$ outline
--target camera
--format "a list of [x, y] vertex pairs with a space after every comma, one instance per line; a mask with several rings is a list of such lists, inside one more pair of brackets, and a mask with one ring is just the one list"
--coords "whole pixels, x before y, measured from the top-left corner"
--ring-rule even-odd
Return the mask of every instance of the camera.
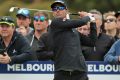
[[6, 55], [4, 54], [5, 50], [4, 49], [0, 49], [0, 55], [1, 53], [4, 57]]

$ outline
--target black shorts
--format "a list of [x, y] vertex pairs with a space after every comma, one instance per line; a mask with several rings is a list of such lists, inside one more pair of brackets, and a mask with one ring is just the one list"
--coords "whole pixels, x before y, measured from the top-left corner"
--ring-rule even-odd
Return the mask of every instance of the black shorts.
[[88, 80], [88, 77], [86, 72], [76, 71], [56, 71], [54, 75], [54, 80]]

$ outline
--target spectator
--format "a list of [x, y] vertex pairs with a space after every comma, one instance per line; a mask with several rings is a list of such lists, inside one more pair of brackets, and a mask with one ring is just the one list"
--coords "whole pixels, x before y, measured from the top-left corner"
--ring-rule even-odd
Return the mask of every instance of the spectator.
[[116, 41], [118, 39], [117, 34], [117, 25], [118, 27], [116, 20], [115, 13], [113, 12], [108, 12], [104, 14], [104, 28], [106, 32], [106, 34], [115, 38]]
[[29, 60], [32, 60], [32, 56], [30, 52], [30, 50], [31, 50], [29, 45], [27, 39], [20, 34], [18, 34], [15, 30], [15, 25], [13, 19], [9, 16], [4, 16], [0, 18], [0, 33], [1, 31], [0, 36], [1, 34], [0, 39], [0, 51], [1, 49], [0, 58], [0, 63], [4, 64], [15, 63], [22, 63]]
[[117, 40], [112, 46], [105, 56], [104, 57], [104, 62], [114, 64], [120, 63], [120, 40]]
[[79, 32], [84, 35], [88, 36], [90, 33], [90, 24], [88, 22], [87, 24], [77, 28], [78, 32]]
[[29, 41], [29, 43], [32, 48], [32, 52], [36, 57], [36, 60], [38, 58], [40, 60], [44, 60], [43, 56], [36, 56], [36, 50], [37, 51], [39, 47], [38, 43], [39, 41], [39, 37], [40, 39], [41, 35], [47, 32], [47, 28], [49, 23], [48, 22], [48, 14], [44, 12], [37, 12], [35, 13], [34, 14], [34, 22], [33, 20], [34, 27], [34, 31], [33, 31], [28, 35], [27, 36], [27, 37]]
[[[24, 26], [27, 31], [27, 35], [33, 31], [33, 28], [30, 27], [31, 20], [30, 15], [30, 13], [28, 9], [19, 9], [16, 16], [17, 18], [17, 24], [18, 28], [16, 30], [21, 26]], [[24, 35], [24, 34], [23, 33], [23, 35]]]
[[95, 46], [93, 47], [84, 46], [82, 47], [82, 51], [84, 55], [86, 61], [103, 61], [104, 60], [104, 56], [106, 53], [110, 48], [114, 41], [115, 40], [111, 37], [103, 33], [101, 29], [102, 25], [102, 14], [98, 11], [94, 9], [89, 12], [92, 13], [94, 15], [97, 29], [97, 39], [95, 43]]
[[119, 11], [115, 13], [115, 15], [117, 19], [117, 35], [116, 35], [120, 40], [120, 11]]

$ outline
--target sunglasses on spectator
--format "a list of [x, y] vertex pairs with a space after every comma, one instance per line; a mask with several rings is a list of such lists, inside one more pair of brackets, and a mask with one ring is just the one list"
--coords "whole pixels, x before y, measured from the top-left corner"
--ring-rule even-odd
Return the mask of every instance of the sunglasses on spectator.
[[46, 20], [45, 16], [34, 16], [34, 20], [38, 22], [39, 21], [44, 22]]
[[107, 19], [104, 21], [108, 23], [111, 22], [116, 22], [116, 20], [114, 19]]
[[21, 14], [27, 17], [31, 16], [28, 14], [30, 14], [29, 10], [25, 9], [20, 9], [19, 11], [18, 9], [17, 15]]
[[62, 10], [67, 9], [63, 6], [54, 6], [52, 9], [52, 11]]

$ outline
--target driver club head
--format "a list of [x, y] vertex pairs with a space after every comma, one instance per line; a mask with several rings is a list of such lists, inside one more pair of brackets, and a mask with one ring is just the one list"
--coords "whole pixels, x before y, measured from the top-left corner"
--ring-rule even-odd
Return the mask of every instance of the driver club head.
[[9, 10], [9, 12], [13, 12], [15, 8], [16, 7], [11, 7]]
[[19, 7], [11, 7], [9, 10], [9, 12], [14, 12], [15, 9], [19, 9]]
[[20, 9], [27, 9], [32, 11], [36, 11], [47, 12], [53, 12], [49, 10], [42, 10], [36, 9], [24, 8], [15, 7], [11, 7], [9, 10], [9, 12], [14, 12], [15, 9], [19, 10]]

